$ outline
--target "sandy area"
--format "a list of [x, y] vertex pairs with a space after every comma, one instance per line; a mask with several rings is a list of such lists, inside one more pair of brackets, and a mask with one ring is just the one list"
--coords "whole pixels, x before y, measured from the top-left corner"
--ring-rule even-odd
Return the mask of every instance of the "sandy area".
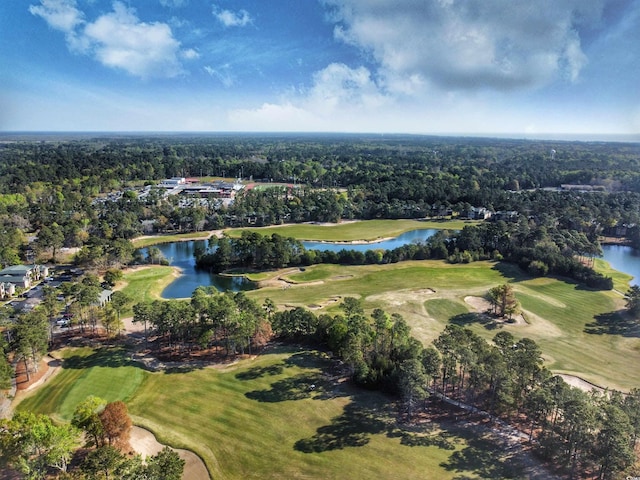
[[573, 387], [578, 388], [586, 392], [596, 391], [604, 393], [605, 389], [601, 387], [591, 383], [577, 376], [566, 374], [558, 374], [566, 383]]
[[[165, 446], [159, 443], [151, 432], [138, 426], [133, 426], [131, 430], [129, 442], [132, 448], [144, 458], [155, 455], [161, 451]], [[198, 480], [209, 479], [210, 477], [203, 461], [191, 451], [180, 449], [175, 449], [181, 458], [185, 460], [185, 466], [183, 476], [183, 480]]]
[[[482, 297], [472, 296], [468, 296], [464, 298], [465, 303], [471, 306], [476, 312], [483, 313], [491, 311], [491, 305], [489, 301]], [[512, 320], [508, 322], [510, 326], [511, 325], [526, 326], [528, 322], [526, 322], [523, 314], [520, 314], [513, 317]], [[500, 323], [505, 323], [508, 321], [505, 319], [498, 319], [497, 322]]]
[[491, 306], [490, 302], [485, 299], [481, 297], [473, 296], [466, 296], [464, 299], [465, 302], [478, 312], [485, 312], [490, 310]]

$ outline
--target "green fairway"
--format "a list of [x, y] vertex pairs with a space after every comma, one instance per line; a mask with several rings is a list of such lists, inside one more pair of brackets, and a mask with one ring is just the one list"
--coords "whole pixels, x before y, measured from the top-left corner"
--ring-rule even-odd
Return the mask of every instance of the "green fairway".
[[92, 353], [87, 350], [71, 352], [64, 369], [36, 394], [22, 402], [20, 407], [38, 412], [55, 413], [58, 418], [68, 419], [73, 407], [90, 393], [109, 400], [124, 399], [136, 423], [153, 431], [161, 442], [192, 450], [203, 459], [213, 478], [238, 479], [273, 479], [290, 478], [323, 479], [351, 478], [355, 480], [375, 478], [413, 479], [436, 478], [443, 480], [461, 478], [526, 478], [518, 461], [479, 432], [453, 424], [436, 421], [406, 427], [397, 422], [398, 411], [393, 399], [377, 393], [357, 389], [328, 375], [329, 360], [323, 352], [287, 347], [278, 347], [263, 355], [221, 368], [206, 368], [180, 373], [149, 373], [129, 364], [119, 351], [112, 349]]
[[75, 348], [64, 351], [63, 362], [63, 367], [60, 373], [38, 391], [37, 395], [26, 398], [19, 405], [19, 409], [48, 414], [65, 421], [70, 421], [74, 410], [78, 404], [91, 394], [109, 402], [117, 400], [127, 401], [139, 387], [147, 373], [129, 361], [129, 354], [121, 348], [104, 349], [96, 351], [89, 348]]
[[137, 238], [132, 240], [133, 245], [137, 248], [142, 248], [154, 245], [190, 240], [201, 240], [209, 238], [212, 232], [206, 231], [202, 232], [194, 232], [164, 235], [157, 235]]
[[624, 304], [622, 297], [614, 291], [592, 291], [574, 283], [552, 278], [531, 278], [514, 265], [503, 263], [480, 262], [453, 265], [440, 261], [412, 261], [395, 264], [355, 266], [321, 265], [306, 267], [304, 271], [289, 269], [274, 273], [274, 277], [291, 282], [264, 282], [265, 287], [247, 294], [261, 302], [267, 297], [282, 307], [300, 306], [313, 307], [316, 313], [337, 313], [340, 298], [346, 296], [361, 297], [368, 312], [378, 307], [403, 316], [411, 326], [413, 334], [426, 345], [438, 336], [449, 321], [459, 321], [487, 339], [492, 338], [497, 331], [492, 323], [468, 323], [475, 318], [464, 314], [477, 311], [465, 300], [469, 297], [482, 298], [491, 287], [507, 282], [512, 283], [524, 310], [525, 323], [502, 325], [517, 337], [530, 337], [541, 345], [548, 367], [555, 371], [579, 376], [599, 385], [625, 390], [640, 386], [640, 375], [636, 367], [640, 362], [640, 328], [619, 312]]
[[165, 266], [152, 266], [127, 272], [124, 276], [124, 280], [126, 284], [122, 291], [135, 300], [135, 302], [147, 301], [160, 298], [163, 289], [173, 281], [177, 277], [176, 268]]
[[[350, 266], [324, 264], [252, 274], [251, 278], [260, 282], [261, 288], [246, 293], [261, 303], [268, 297], [282, 308], [301, 306], [314, 309], [315, 313], [337, 314], [341, 297], [350, 296], [363, 299], [365, 307], [370, 313], [375, 307], [403, 315], [412, 328], [413, 334], [426, 345], [438, 336], [449, 321], [459, 321], [486, 338], [491, 338], [496, 332], [490, 324], [474, 323], [472, 317], [464, 314], [477, 311], [464, 300], [468, 297], [483, 297], [490, 288], [508, 281], [514, 285], [516, 295], [523, 307], [525, 324], [502, 325], [518, 337], [530, 337], [541, 345], [549, 368], [555, 371], [579, 376], [599, 385], [625, 390], [640, 386], [640, 375], [635, 367], [640, 363], [640, 327], [623, 314], [624, 298], [615, 291], [592, 291], [572, 282], [551, 278], [531, 278], [514, 265], [505, 263], [479, 262], [452, 265], [442, 261], [409, 261], [395, 264]], [[124, 279], [130, 283], [125, 288], [136, 300], [158, 298], [162, 290], [173, 278], [173, 271], [167, 267], [155, 267], [128, 273]], [[619, 273], [615, 282], [622, 284], [626, 277]]]
[[396, 220], [369, 220], [365, 221], [348, 222], [332, 225], [294, 224], [275, 227], [243, 228], [225, 230], [230, 237], [239, 237], [243, 231], [254, 231], [264, 235], [278, 234], [285, 237], [292, 237], [300, 240], [319, 241], [342, 241], [346, 242], [353, 241], [371, 241], [395, 237], [412, 230], [441, 229], [460, 230], [466, 225], [478, 223], [476, 222], [458, 220], [440, 221]]

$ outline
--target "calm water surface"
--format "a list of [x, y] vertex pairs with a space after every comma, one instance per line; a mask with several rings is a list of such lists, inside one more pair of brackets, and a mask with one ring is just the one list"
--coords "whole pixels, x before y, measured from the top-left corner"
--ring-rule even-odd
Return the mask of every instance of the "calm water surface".
[[213, 286], [220, 291], [243, 291], [255, 289], [255, 284], [242, 277], [229, 277], [217, 275], [204, 271], [195, 269], [195, 259], [193, 254], [197, 244], [206, 248], [207, 241], [187, 241], [162, 244], [156, 246], [168, 260], [171, 266], [179, 267], [182, 271], [182, 275], [175, 280], [163, 290], [161, 297], [166, 299], [190, 297], [194, 290], [200, 286]]
[[[195, 260], [193, 254], [197, 244], [206, 247], [206, 241], [189, 241], [163, 244], [157, 246], [172, 266], [176, 266], [182, 269], [183, 274], [165, 288], [161, 296], [166, 299], [190, 297], [193, 291], [200, 286], [212, 286], [221, 291], [233, 291], [250, 290], [255, 288], [255, 284], [241, 277], [224, 277], [195, 269]], [[313, 249], [338, 251], [344, 249], [350, 249], [364, 252], [373, 249], [393, 249], [415, 241], [425, 241], [439, 230], [427, 229], [407, 232], [395, 238], [380, 242], [364, 244], [313, 242], [302, 242], [306, 249]], [[632, 285], [640, 285], [640, 253], [630, 247], [615, 245], [604, 245], [603, 250], [603, 257], [615, 269], [633, 276]]]
[[422, 230], [415, 230], [404, 233], [397, 237], [391, 239], [378, 242], [362, 244], [354, 244], [346, 242], [314, 242], [306, 241], [302, 242], [306, 249], [327, 250], [337, 252], [344, 249], [364, 252], [368, 250], [374, 250], [378, 249], [387, 250], [391, 250], [413, 242], [419, 241], [423, 242], [435, 234], [439, 230], [433, 229], [426, 229]]
[[604, 245], [602, 247], [604, 252], [603, 257], [614, 269], [631, 275], [634, 277], [630, 282], [631, 285], [640, 285], [640, 252], [628, 246], [614, 245]]
[[[207, 241], [198, 240], [161, 244], [156, 246], [168, 260], [171, 266], [179, 267], [182, 271], [182, 275], [165, 288], [160, 296], [165, 299], [190, 297], [193, 291], [200, 286], [212, 286], [221, 291], [233, 291], [250, 290], [255, 288], [255, 284], [241, 277], [231, 277], [221, 276], [198, 270], [195, 267], [194, 251], [198, 245], [206, 249]], [[302, 242], [306, 249], [313, 249], [339, 251], [343, 249], [362, 251], [377, 249], [393, 249], [415, 241], [425, 241], [439, 230], [433, 229], [409, 231], [393, 239], [367, 244], [355, 244], [340, 242], [334, 243], [326, 242]]]

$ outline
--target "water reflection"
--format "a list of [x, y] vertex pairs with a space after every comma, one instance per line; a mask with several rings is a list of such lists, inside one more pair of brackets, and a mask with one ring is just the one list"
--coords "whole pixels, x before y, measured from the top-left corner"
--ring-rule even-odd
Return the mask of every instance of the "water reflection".
[[368, 250], [375, 250], [379, 249], [386, 250], [392, 250], [410, 243], [419, 241], [423, 242], [434, 235], [439, 230], [431, 229], [425, 229], [423, 230], [414, 230], [406, 232], [397, 237], [379, 242], [360, 244], [356, 244], [341, 242], [314, 242], [306, 241], [302, 242], [306, 249], [327, 250], [337, 252], [344, 249], [364, 252]]
[[616, 270], [633, 276], [633, 278], [630, 282], [630, 285], [640, 285], [640, 252], [628, 246], [616, 245], [603, 245], [603, 258]]
[[242, 277], [232, 277], [222, 276], [195, 269], [194, 251], [198, 248], [206, 248], [208, 242], [200, 240], [161, 244], [156, 246], [172, 266], [179, 267], [182, 271], [182, 275], [175, 280], [162, 291], [161, 298], [168, 299], [190, 297], [195, 289], [201, 286], [212, 286], [221, 291], [243, 291], [255, 289], [256, 284]]

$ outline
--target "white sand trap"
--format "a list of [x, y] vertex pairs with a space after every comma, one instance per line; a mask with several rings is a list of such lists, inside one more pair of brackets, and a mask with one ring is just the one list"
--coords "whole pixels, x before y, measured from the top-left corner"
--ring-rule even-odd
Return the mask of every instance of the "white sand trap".
[[480, 312], [485, 312], [490, 310], [491, 306], [490, 302], [485, 299], [481, 297], [473, 296], [466, 296], [464, 299], [465, 303], [471, 306], [475, 311]]
[[591, 383], [577, 376], [566, 374], [558, 374], [566, 383], [573, 387], [578, 388], [586, 392], [596, 391], [604, 393], [605, 389], [601, 387]]
[[[158, 442], [153, 433], [143, 428], [136, 426], [132, 426], [130, 434], [130, 438], [129, 442], [132, 448], [144, 458], [155, 455], [163, 449], [164, 445]], [[190, 451], [181, 449], [174, 449], [185, 462], [184, 472], [182, 476], [183, 480], [204, 480], [211, 479], [203, 462], [197, 455]]]

